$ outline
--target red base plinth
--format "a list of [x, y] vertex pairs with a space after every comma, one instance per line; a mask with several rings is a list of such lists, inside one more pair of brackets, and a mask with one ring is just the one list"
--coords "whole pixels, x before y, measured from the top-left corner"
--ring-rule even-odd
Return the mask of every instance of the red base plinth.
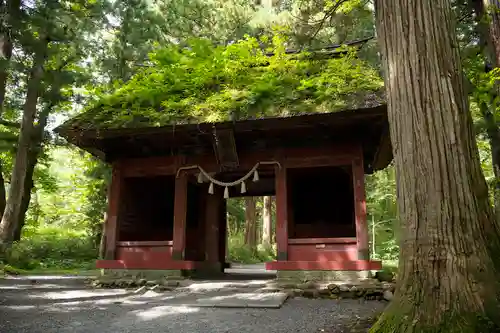
[[381, 261], [364, 261], [358, 260], [356, 261], [279, 261], [267, 262], [265, 265], [267, 270], [291, 270], [298, 271], [302, 270], [307, 271], [323, 270], [342, 271], [356, 271], [379, 270], [383, 267]]
[[96, 260], [96, 268], [101, 269], [139, 269], [162, 270], [188, 270], [195, 269], [203, 263], [195, 261], [163, 261], [123, 260]]

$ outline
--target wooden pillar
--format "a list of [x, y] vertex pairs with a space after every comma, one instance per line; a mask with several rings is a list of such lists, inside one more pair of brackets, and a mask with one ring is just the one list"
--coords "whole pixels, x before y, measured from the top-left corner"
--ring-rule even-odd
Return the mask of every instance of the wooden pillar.
[[226, 262], [226, 258], [229, 258], [228, 254], [229, 254], [228, 244], [227, 223], [227, 200], [222, 197], [219, 203], [219, 212], [218, 216], [219, 226], [219, 256], [221, 264], [225, 267]]
[[196, 189], [199, 191], [198, 211], [201, 212], [198, 214], [197, 237], [196, 236], [197, 244], [197, 254], [196, 261], [201, 261], [205, 260], [205, 250], [207, 238], [205, 234], [206, 222], [206, 218], [205, 214], [208, 201], [208, 197], [209, 195], [203, 186], [201, 186]]
[[174, 215], [173, 238], [173, 249], [172, 258], [175, 260], [184, 260], [186, 240], [186, 228], [188, 183], [187, 175], [181, 172], [179, 176], [175, 181]]
[[213, 263], [221, 261], [219, 248], [220, 244], [220, 221], [221, 223], [220, 214], [221, 209], [220, 209], [222, 197], [222, 191], [217, 188], [214, 194], [208, 194], [206, 198], [205, 221], [205, 228], [204, 232], [205, 236], [205, 261]]
[[275, 184], [276, 192], [276, 232], [277, 254], [277, 261], [286, 261], [288, 258], [288, 211], [289, 213], [288, 204], [287, 173], [287, 169], [283, 166], [280, 168], [276, 166], [276, 186]]
[[108, 208], [105, 223], [105, 252], [104, 259], [108, 260], [112, 260], [116, 259], [116, 246], [119, 228], [118, 221], [118, 217], [120, 205], [120, 193], [122, 190], [122, 180], [121, 171], [119, 163], [115, 163], [112, 167], [112, 177], [108, 195]]
[[370, 260], [369, 246], [368, 225], [366, 215], [366, 205], [364, 179], [364, 169], [362, 155], [361, 156], [353, 160], [352, 165], [353, 181], [354, 191], [355, 213], [356, 232], [358, 255], [358, 260]]

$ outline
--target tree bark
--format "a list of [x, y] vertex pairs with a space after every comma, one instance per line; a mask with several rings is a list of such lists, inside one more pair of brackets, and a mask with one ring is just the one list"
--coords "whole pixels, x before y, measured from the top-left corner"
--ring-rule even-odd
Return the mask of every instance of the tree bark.
[[[495, 114], [500, 106], [498, 99], [500, 95], [500, 83], [496, 83], [496, 97], [493, 103], [493, 110], [488, 113], [485, 118], [492, 152], [492, 161], [495, 178], [494, 196], [496, 216], [498, 221], [500, 218], [500, 130], [498, 122], [494, 114]], [[494, 63], [495, 67], [500, 67], [500, 8], [498, 0], [483, 0], [486, 8], [486, 14], [489, 16], [487, 22], [489, 22], [488, 27], [489, 33], [487, 37], [490, 54], [490, 61]]]
[[382, 51], [388, 101], [388, 112], [397, 179], [397, 190], [401, 229], [399, 277], [394, 298], [370, 332], [413, 332], [445, 332], [449, 333], [500, 332], [500, 282], [498, 278], [500, 271], [500, 235], [488, 197], [487, 185], [481, 170], [467, 98], [465, 92], [450, 0], [375, 0], [378, 37]]
[[[106, 246], [106, 240], [105, 227], [105, 223], [102, 223], [102, 230], [100, 234], [99, 251], [98, 255], [99, 259], [103, 259], [105, 258]], [[107, 214], [105, 211], [103, 221], [106, 221], [107, 219]]]
[[[497, 11], [492, 10], [492, 1], [488, 0], [469, 0], [470, 11], [475, 13], [475, 17], [481, 50], [485, 58], [485, 72], [488, 73], [495, 67], [500, 67], [500, 49], [500, 18]], [[494, 114], [499, 107], [500, 85], [496, 83], [496, 87], [490, 93], [490, 103], [483, 101], [479, 101], [480, 111], [484, 121], [492, 155], [492, 166], [495, 178], [495, 182], [493, 188], [494, 194], [495, 214], [498, 221], [500, 218], [500, 130], [498, 122]]]
[[252, 250], [256, 250], [256, 235], [257, 237], [256, 228], [256, 203], [254, 197], [245, 197], [245, 217], [246, 221], [245, 236], [245, 242]]
[[8, 246], [12, 243], [16, 226], [21, 209], [21, 204], [24, 193], [26, 178], [26, 172], [28, 168], [29, 156], [32, 145], [32, 141], [34, 128], [34, 122], [37, 111], [37, 105], [41, 83], [44, 71], [43, 67], [45, 62], [48, 43], [47, 38], [43, 37], [40, 40], [40, 44], [36, 52], [34, 61], [28, 81], [27, 88], [27, 93], [23, 110], [23, 114], [16, 155], [14, 164], [6, 207], [0, 223], [0, 245], [3, 247]]
[[494, 104], [490, 105], [486, 105], [486, 103], [481, 103], [480, 108], [481, 113], [486, 127], [486, 131], [491, 150], [492, 160], [492, 166], [495, 178], [495, 182], [493, 188], [494, 201], [495, 215], [498, 221], [500, 218], [500, 129], [494, 115], [496, 108]]
[[490, 47], [494, 62], [497, 67], [500, 66], [500, 4], [498, 0], [473, 0], [476, 1], [483, 1], [483, 8], [488, 16], [486, 22], [489, 22], [488, 26], [489, 34], [488, 39], [489, 39], [488, 43]]
[[[31, 199], [32, 190], [34, 186], [34, 173], [37, 162], [43, 148], [43, 138], [49, 115], [54, 107], [54, 103], [49, 103], [49, 105], [45, 106], [38, 118], [38, 123], [35, 127], [30, 150], [29, 149], [24, 188], [24, 193], [22, 197], [19, 214], [17, 220], [15, 223], [13, 241], [18, 241], [21, 239], [22, 229], [24, 227], [27, 213]], [[55, 88], [59, 91], [60, 87]]]
[[20, 4], [20, 0], [15, 0], [11, 1], [0, 1], [0, 13], [4, 18], [0, 24], [0, 117], [3, 114], [4, 102], [6, 91], [6, 86], [8, 75], [8, 70], [10, 59], [11, 61], [13, 47], [11, 38], [12, 32], [11, 28], [10, 28], [18, 16], [16, 15], [19, 10]]
[[271, 197], [267, 196], [266, 195], [263, 199], [263, 205], [262, 216], [263, 220], [262, 235], [262, 242], [264, 246], [269, 247], [271, 246], [272, 220], [271, 215], [272, 208], [272, 204]]
[[[7, 81], [9, 72], [8, 69], [12, 54], [13, 46], [11, 37], [13, 32], [11, 27], [15, 24], [17, 19], [19, 19], [19, 12], [21, 0], [3, 1], [0, 1], [0, 14], [4, 14], [4, 19], [0, 24], [0, 118], [2, 117], [5, 105], [5, 100]], [[6, 205], [6, 198], [5, 181], [3, 177], [3, 165], [0, 159], [0, 217], [2, 216]]]

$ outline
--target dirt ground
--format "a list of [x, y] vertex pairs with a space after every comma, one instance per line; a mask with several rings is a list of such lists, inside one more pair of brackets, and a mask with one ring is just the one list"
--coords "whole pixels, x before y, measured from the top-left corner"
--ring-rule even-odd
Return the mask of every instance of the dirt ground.
[[0, 332], [12, 333], [23, 332], [34, 332], [115, 333], [119, 332], [156, 333], [173, 332], [180, 333], [203, 332], [211, 333], [228, 332], [246, 333], [279, 332], [289, 333], [293, 332], [304, 333], [322, 332], [331, 333], [351, 333], [366, 332], [376, 315], [382, 311], [386, 303], [377, 301], [305, 299], [301, 298], [289, 299], [280, 309], [220, 308], [200, 308], [185, 306], [175, 300], [175, 295], [165, 294], [161, 301], [147, 301], [135, 299], [130, 291], [118, 289], [92, 289], [85, 284], [82, 278], [53, 277], [45, 277], [0, 279]]

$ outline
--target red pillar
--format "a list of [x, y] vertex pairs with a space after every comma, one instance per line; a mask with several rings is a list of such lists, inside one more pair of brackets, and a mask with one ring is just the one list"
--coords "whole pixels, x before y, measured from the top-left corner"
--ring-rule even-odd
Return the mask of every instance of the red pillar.
[[353, 160], [352, 164], [355, 208], [355, 214], [356, 232], [358, 255], [358, 260], [370, 260], [369, 245], [369, 241], [368, 228], [366, 216], [366, 205], [364, 181], [364, 169], [362, 155], [361, 156]]
[[108, 209], [105, 222], [105, 252], [104, 259], [110, 260], [114, 260], [116, 255], [116, 244], [118, 236], [118, 217], [120, 202], [120, 195], [122, 184], [122, 177], [119, 163], [114, 163], [112, 169], [112, 177], [108, 195]]
[[288, 258], [288, 203], [287, 176], [287, 171], [284, 166], [280, 168], [276, 167], [276, 206], [276, 232], [277, 254], [277, 261], [286, 261]]
[[188, 181], [186, 173], [180, 173], [179, 177], [175, 181], [174, 215], [173, 238], [173, 249], [172, 258], [175, 260], [184, 260], [185, 249], [186, 239], [186, 228], [187, 206], [187, 199]]

